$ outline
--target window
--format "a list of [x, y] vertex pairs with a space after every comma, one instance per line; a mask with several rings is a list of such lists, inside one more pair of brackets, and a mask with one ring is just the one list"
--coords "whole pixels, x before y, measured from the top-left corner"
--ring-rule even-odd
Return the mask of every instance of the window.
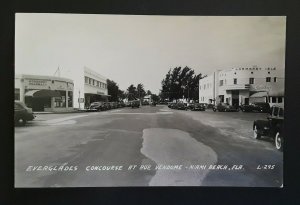
[[92, 82], [92, 79], [90, 77], [89, 79], [89, 83], [91, 86]]
[[206, 88], [206, 84], [204, 84], [204, 91]]
[[277, 82], [277, 77], [274, 77], [274, 82]]
[[223, 80], [220, 80], [219, 85], [222, 86], [223, 86]]
[[279, 108], [278, 107], [274, 107], [273, 111], [272, 115], [273, 113], [273, 116], [277, 116], [278, 114]]
[[253, 74], [253, 72], [250, 73]]
[[271, 82], [271, 77], [266, 77], [266, 82]]
[[272, 103], [276, 103], [276, 97], [272, 97]]
[[89, 78], [87, 77], [85, 77], [85, 83], [88, 84]]
[[279, 117], [284, 117], [284, 111], [281, 107], [279, 110]]
[[254, 84], [254, 78], [249, 78], [249, 84]]
[[72, 91], [68, 91], [68, 107], [73, 107], [73, 92]]
[[95, 80], [93, 80], [93, 85], [95, 85]]
[[232, 79], [235, 81], [232, 83], [237, 84], [237, 79], [236, 78]]
[[278, 97], [278, 103], [282, 103], [282, 97]]

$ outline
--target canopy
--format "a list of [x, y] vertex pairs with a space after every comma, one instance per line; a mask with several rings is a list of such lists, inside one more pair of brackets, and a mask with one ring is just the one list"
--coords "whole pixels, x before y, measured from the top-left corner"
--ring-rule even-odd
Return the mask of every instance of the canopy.
[[61, 97], [61, 95], [59, 91], [49, 90], [31, 90], [27, 92], [26, 91], [25, 96], [40, 97]]
[[255, 93], [250, 96], [251, 98], [255, 97], [256, 98], [263, 97], [267, 97], [268, 96], [267, 92], [257, 92]]

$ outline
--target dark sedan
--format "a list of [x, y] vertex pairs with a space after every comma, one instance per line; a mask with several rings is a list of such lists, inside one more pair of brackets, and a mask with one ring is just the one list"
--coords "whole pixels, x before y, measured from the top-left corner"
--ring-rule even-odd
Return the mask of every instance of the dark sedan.
[[253, 103], [249, 105], [243, 105], [241, 106], [241, 110], [244, 112], [260, 112], [269, 113], [270, 111], [270, 107], [269, 103], [259, 102], [255, 102], [257, 103]]
[[16, 125], [19, 124], [24, 125], [29, 121], [33, 120], [35, 117], [34, 112], [33, 114], [32, 109], [27, 107], [24, 103], [19, 101], [15, 101], [14, 106], [14, 120]]
[[206, 107], [205, 108], [205, 104], [201, 103], [194, 103], [189, 105], [190, 110], [195, 111], [205, 111]]
[[239, 110], [239, 109], [237, 106], [233, 106], [226, 103], [219, 103], [219, 104], [214, 106], [213, 109], [214, 112], [218, 111], [221, 112], [238, 112]]
[[90, 111], [101, 111], [106, 110], [105, 107], [104, 103], [102, 102], [95, 102], [91, 103], [91, 104], [89, 108]]

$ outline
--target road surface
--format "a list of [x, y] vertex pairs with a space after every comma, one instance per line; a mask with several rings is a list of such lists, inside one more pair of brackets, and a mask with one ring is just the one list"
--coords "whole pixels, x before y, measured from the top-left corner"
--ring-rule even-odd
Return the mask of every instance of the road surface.
[[125, 186], [227, 186], [280, 187], [283, 183], [283, 153], [276, 150], [272, 141], [267, 138], [256, 140], [252, 138], [252, 128], [253, 120], [267, 118], [265, 113], [253, 113], [233, 112], [229, 113], [206, 111], [183, 111], [170, 109], [166, 106], [144, 106], [136, 109], [124, 108], [101, 112], [72, 113], [68, 114], [39, 114], [35, 120], [23, 127], [15, 126], [15, 187], [90, 187]]

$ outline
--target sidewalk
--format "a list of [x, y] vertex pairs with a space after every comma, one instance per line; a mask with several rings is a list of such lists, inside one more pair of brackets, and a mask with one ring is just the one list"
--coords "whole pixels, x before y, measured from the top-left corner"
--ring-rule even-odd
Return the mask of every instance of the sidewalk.
[[88, 112], [88, 110], [84, 109], [85, 110], [81, 109], [83, 110], [77, 110], [62, 112], [32, 112], [35, 114], [68, 114], [71, 113], [69, 114], [73, 113], [77, 113]]

